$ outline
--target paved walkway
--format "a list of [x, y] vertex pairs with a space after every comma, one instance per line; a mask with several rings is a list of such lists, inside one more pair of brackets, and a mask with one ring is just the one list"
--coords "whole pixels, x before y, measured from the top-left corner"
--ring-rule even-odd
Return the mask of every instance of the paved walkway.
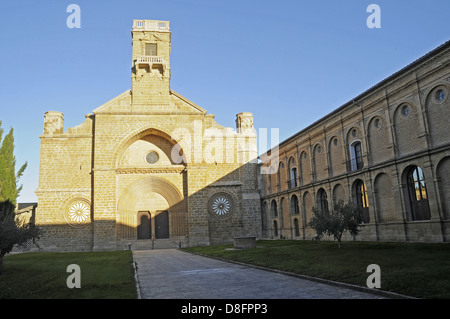
[[347, 288], [312, 281], [254, 268], [195, 255], [175, 249], [162, 249], [160, 250], [141, 250], [133, 251], [134, 258], [137, 265], [137, 274], [141, 298], [146, 299], [276, 299], [369, 299], [381, 298], [380, 296]]

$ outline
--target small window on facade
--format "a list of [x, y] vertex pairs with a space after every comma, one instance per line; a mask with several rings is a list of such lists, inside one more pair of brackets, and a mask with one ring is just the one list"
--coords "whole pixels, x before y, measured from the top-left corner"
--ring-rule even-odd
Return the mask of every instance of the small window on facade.
[[410, 109], [408, 105], [403, 105], [401, 108], [401, 114], [405, 117], [407, 117], [410, 113]]
[[155, 43], [146, 43], [145, 46], [145, 55], [148, 56], [157, 56], [157, 44]]
[[147, 163], [152, 165], [158, 162], [159, 158], [159, 154], [155, 151], [151, 151], [146, 155], [145, 159]]
[[336, 138], [333, 139], [333, 144], [335, 147], [338, 146], [338, 139]]
[[374, 125], [375, 129], [380, 130], [382, 126], [381, 121], [381, 119], [380, 118], [376, 118], [374, 121]]
[[436, 90], [435, 94], [435, 98], [437, 102], [443, 102], [445, 100], [446, 96], [446, 91], [444, 89], [440, 88]]

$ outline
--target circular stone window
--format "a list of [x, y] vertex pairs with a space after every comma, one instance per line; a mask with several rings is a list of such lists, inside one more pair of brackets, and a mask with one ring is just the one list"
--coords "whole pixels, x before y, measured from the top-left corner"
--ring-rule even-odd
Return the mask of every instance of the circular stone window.
[[336, 148], [338, 145], [338, 139], [335, 137], [333, 140], [333, 144]]
[[85, 200], [79, 199], [80, 200], [75, 200], [70, 203], [67, 208], [64, 216], [66, 220], [70, 225], [75, 226], [85, 226], [89, 222], [90, 218], [90, 205]]
[[401, 112], [402, 116], [407, 117], [410, 113], [410, 109], [408, 105], [403, 105], [401, 108]]
[[152, 165], [158, 162], [159, 158], [159, 154], [155, 151], [151, 151], [146, 155], [145, 159], [147, 163]]
[[208, 202], [208, 209], [209, 213], [213, 218], [218, 219], [226, 219], [230, 217], [234, 211], [234, 202], [232, 198], [229, 194], [225, 193], [217, 193], [210, 198]]
[[445, 89], [441, 87], [440, 86], [435, 92], [434, 96], [437, 103], [441, 103], [445, 101], [447, 94]]
[[375, 118], [374, 121], [374, 126], [376, 130], [380, 130], [382, 126], [382, 123], [380, 118]]

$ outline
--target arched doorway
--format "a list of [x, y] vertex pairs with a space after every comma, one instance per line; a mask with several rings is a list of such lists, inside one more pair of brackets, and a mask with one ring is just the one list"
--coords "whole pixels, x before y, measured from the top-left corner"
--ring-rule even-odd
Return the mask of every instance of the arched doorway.
[[152, 227], [151, 222], [151, 216], [149, 212], [147, 211], [140, 211], [139, 213], [138, 211], [137, 222], [137, 238], [140, 239], [151, 239], [152, 231], [151, 232]]
[[155, 239], [162, 239], [169, 238], [169, 218], [168, 211], [164, 211], [162, 212], [158, 212], [155, 216]]
[[117, 222], [119, 238], [154, 239], [158, 239], [169, 238], [173, 236], [187, 236], [187, 223], [186, 204], [183, 197], [176, 187], [169, 182], [162, 178], [154, 176], [144, 176], [127, 187], [122, 193], [118, 203]]

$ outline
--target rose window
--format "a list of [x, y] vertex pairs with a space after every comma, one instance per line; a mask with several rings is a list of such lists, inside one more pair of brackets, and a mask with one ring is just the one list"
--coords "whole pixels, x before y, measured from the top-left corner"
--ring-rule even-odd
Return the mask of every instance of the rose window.
[[210, 215], [215, 218], [222, 219], [228, 218], [232, 213], [234, 204], [232, 199], [231, 196], [225, 193], [220, 193], [213, 195], [210, 199], [208, 205]]
[[71, 224], [80, 224], [84, 223], [89, 220], [90, 214], [90, 208], [87, 203], [80, 201], [71, 204], [69, 207], [67, 215]]
[[215, 214], [222, 216], [228, 214], [230, 211], [231, 205], [228, 199], [224, 197], [218, 197], [213, 201], [212, 208]]

